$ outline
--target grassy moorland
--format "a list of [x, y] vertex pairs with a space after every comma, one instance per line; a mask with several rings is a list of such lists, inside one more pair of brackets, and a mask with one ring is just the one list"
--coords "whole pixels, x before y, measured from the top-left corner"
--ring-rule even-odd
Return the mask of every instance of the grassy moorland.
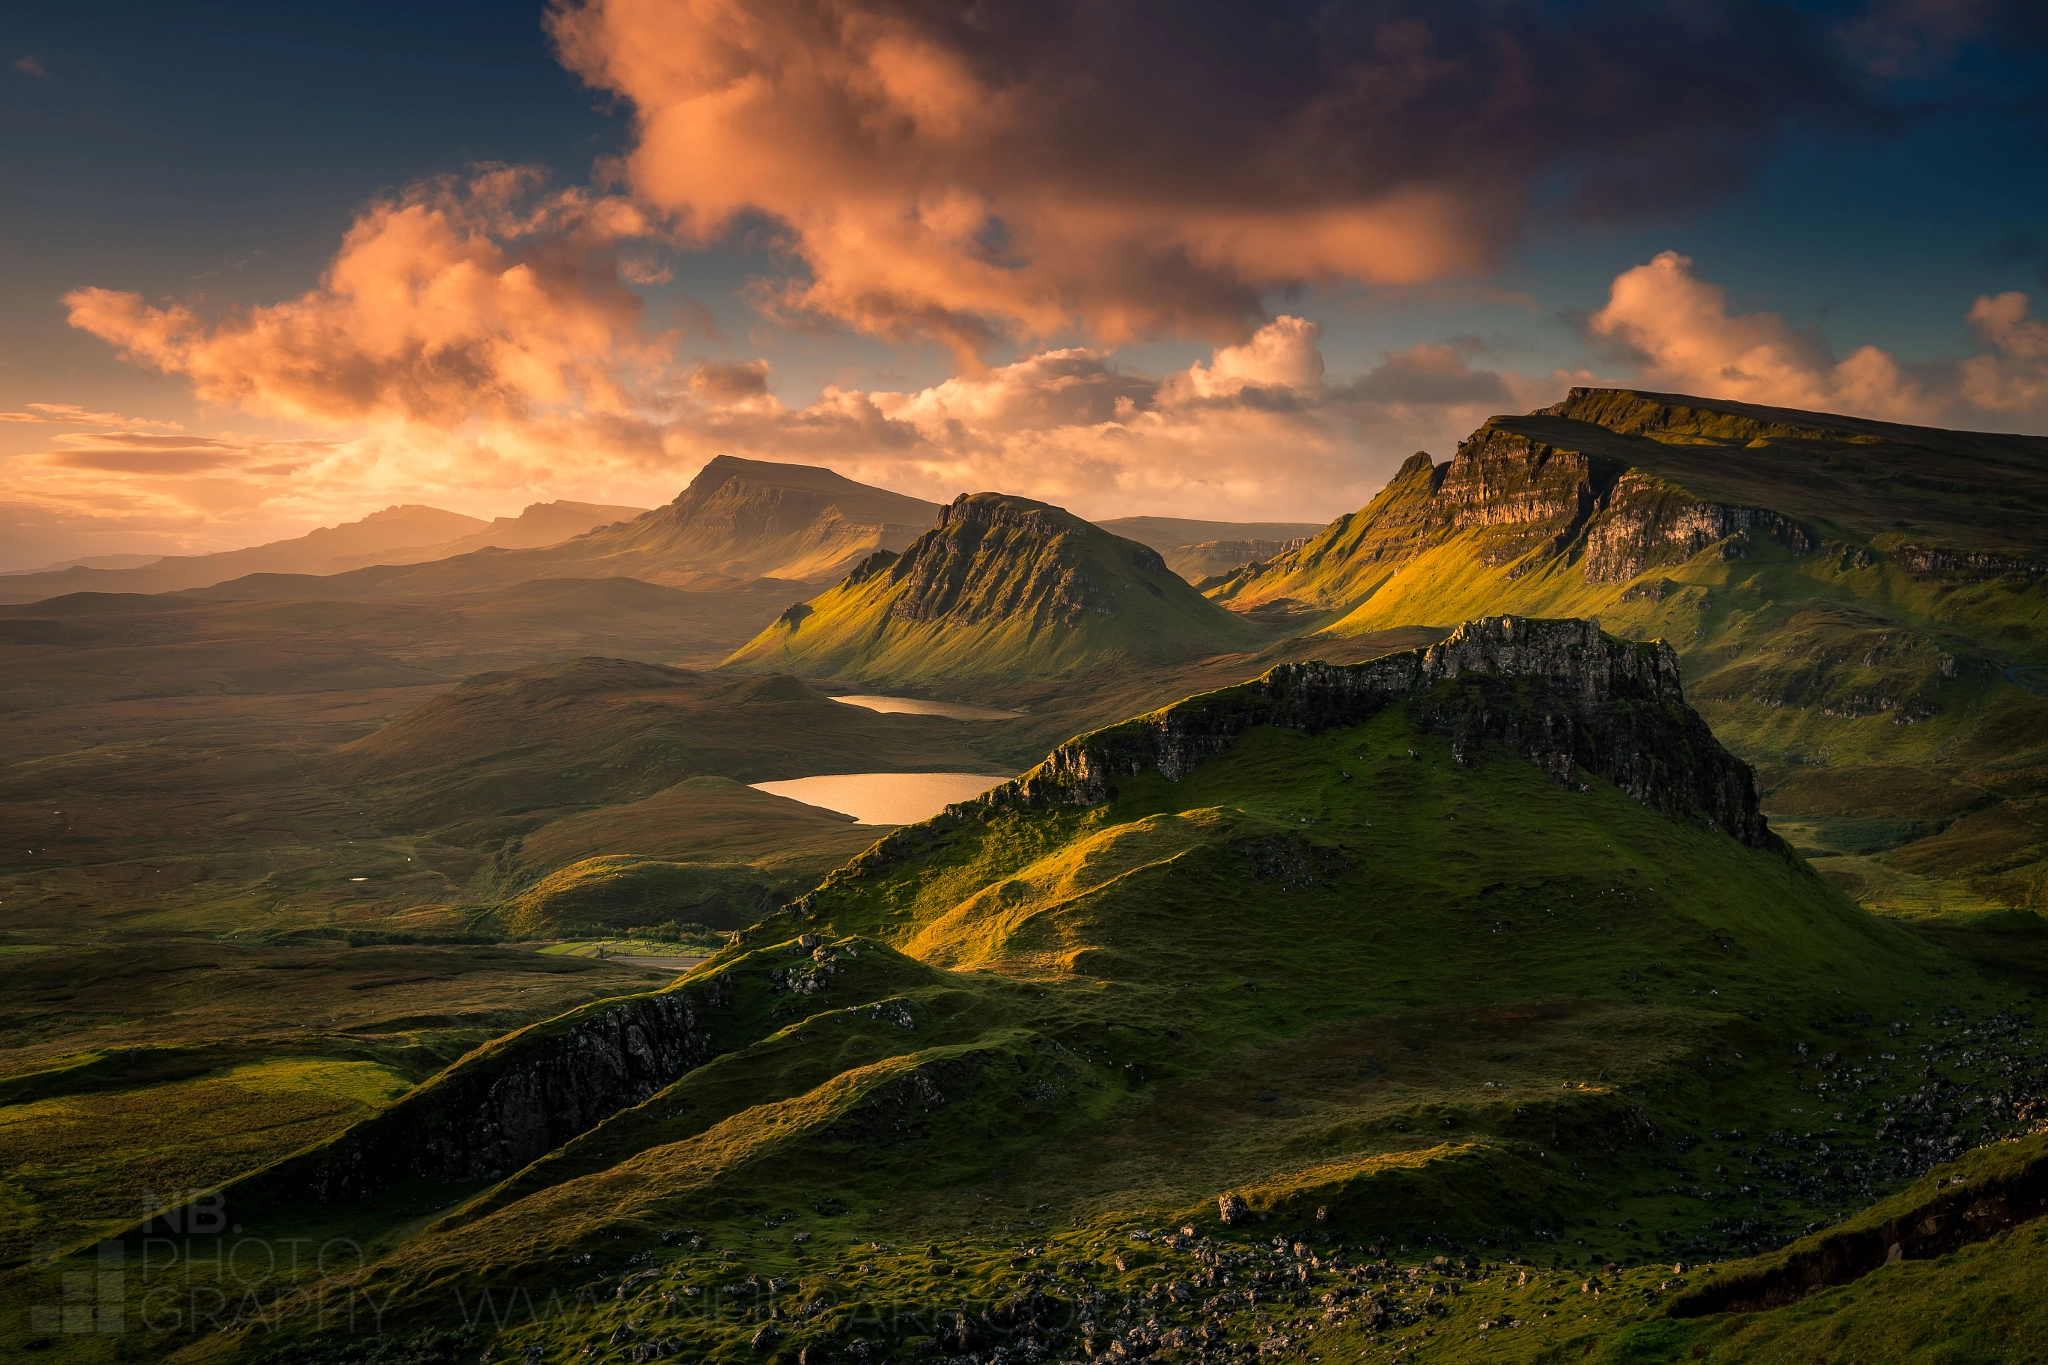
[[[1671, 1358], [1730, 1330], [1727, 1318], [1666, 1319], [1673, 1303], [1887, 1197], [1913, 1199], [1928, 1170], [2025, 1127], [2043, 1075], [2023, 981], [1989, 972], [1857, 906], [1789, 850], [1650, 809], [1591, 772], [1563, 785], [1506, 745], [1458, 743], [1436, 698], [1319, 731], [1255, 727], [1175, 781], [1139, 771], [1096, 806], [1002, 802], [897, 833], [662, 992], [588, 1007], [495, 1042], [336, 1138], [227, 1189], [225, 1207], [249, 1239], [344, 1238], [364, 1256], [340, 1275], [268, 1273], [239, 1307], [194, 1324], [189, 1287], [219, 1278], [181, 1262], [187, 1292], [146, 1348], [197, 1360], [287, 1348], [282, 1360], [348, 1358], [343, 1311], [368, 1312], [404, 1360], [451, 1349], [544, 1359], [645, 1348], [690, 1359], [794, 1358], [806, 1349], [880, 1360], [1003, 1347], [1063, 1360], [1110, 1346], [1188, 1358], [1255, 1353], [1466, 1358]], [[673, 999], [705, 1059], [546, 1150], [452, 1181], [414, 1173], [411, 1134], [466, 1132], [468, 1095], [499, 1092], [611, 1017]], [[308, 1201], [360, 1149], [393, 1152], [402, 1166], [352, 1198]], [[54, 1266], [20, 1281], [26, 1292], [54, 1292]], [[64, 1358], [100, 1359], [88, 1341], [65, 1338]]]
[[[649, 988], [670, 974], [619, 960], [545, 955], [518, 941], [644, 926], [740, 927], [870, 844], [878, 831], [744, 787], [743, 782], [853, 769], [988, 767], [973, 726], [841, 706], [785, 680], [723, 677], [622, 660], [481, 673], [602, 640], [661, 659], [692, 647], [721, 655], [734, 641], [704, 634], [692, 593], [623, 582], [537, 585], [493, 597], [420, 604], [218, 603], [183, 598], [73, 598], [3, 611], [7, 752], [0, 764], [0, 991], [0, 1258], [116, 1224], [165, 1190], [207, 1187], [332, 1132], [491, 1037], [593, 999]], [[396, 725], [403, 745], [374, 739]]]

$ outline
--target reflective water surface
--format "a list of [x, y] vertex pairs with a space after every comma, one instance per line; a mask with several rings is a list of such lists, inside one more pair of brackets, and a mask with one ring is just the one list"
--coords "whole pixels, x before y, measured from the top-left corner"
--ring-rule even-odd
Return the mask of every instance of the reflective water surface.
[[836, 701], [884, 713], [939, 716], [959, 720], [1000, 720], [1014, 718], [1023, 713], [960, 703], [878, 695], [849, 695], [832, 697]]
[[832, 775], [752, 784], [755, 789], [853, 816], [856, 822], [866, 824], [911, 824], [938, 814], [947, 804], [968, 800], [1010, 779], [1006, 776], [951, 773], [860, 773]]

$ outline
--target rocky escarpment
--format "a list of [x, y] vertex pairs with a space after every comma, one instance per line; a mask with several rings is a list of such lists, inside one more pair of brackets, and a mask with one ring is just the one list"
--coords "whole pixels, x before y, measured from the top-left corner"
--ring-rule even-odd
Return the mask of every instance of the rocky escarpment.
[[415, 1179], [454, 1183], [499, 1180], [623, 1109], [647, 1099], [717, 1053], [711, 1018], [728, 1005], [725, 978], [715, 976], [707, 983], [599, 1003], [509, 1036], [465, 1058], [386, 1109], [324, 1144], [229, 1189], [229, 1201], [351, 1203]]
[[1482, 529], [1479, 557], [1496, 568], [1538, 550], [1545, 559], [1564, 553], [1595, 511], [1602, 507], [1624, 468], [1616, 462], [1566, 448], [1490, 423], [1462, 443], [1437, 485], [1434, 502], [1447, 532]]
[[1664, 642], [1642, 644], [1606, 637], [1595, 622], [1502, 617], [1464, 623], [1441, 644], [1348, 666], [1313, 663], [1281, 665], [1252, 682], [1187, 699], [1163, 710], [1069, 741], [1029, 773], [979, 799], [988, 808], [1098, 803], [1109, 798], [1115, 780], [1153, 770], [1178, 781], [1255, 725], [1276, 725], [1314, 732], [1363, 722], [1392, 705], [1403, 704], [1421, 727], [1451, 737], [1459, 762], [1475, 761], [1484, 741], [1505, 744], [1563, 783], [1575, 783], [1581, 770], [1607, 778], [1646, 806], [1680, 818], [1701, 818], [1753, 848], [1777, 844], [1759, 808], [1752, 770], [1724, 750], [1683, 699], [1677, 656]]
[[1720, 541], [1724, 558], [1743, 558], [1756, 540], [1769, 539], [1796, 555], [1812, 553], [1819, 540], [1810, 529], [1793, 519], [1768, 510], [1707, 502], [1652, 476], [1631, 469], [1617, 480], [1598, 516], [1589, 519], [1584, 536], [1584, 573], [1588, 582], [1628, 582], [1654, 567], [1678, 564]]
[[1000, 494], [964, 495], [942, 511], [937, 524], [886, 569], [903, 590], [889, 608], [898, 621], [972, 623], [1036, 614], [1072, 625], [1090, 614], [1113, 615], [1119, 594], [1141, 584], [1157, 597], [1162, 590], [1144, 576], [1170, 574], [1163, 558], [1149, 547], [1115, 537], [1057, 508]]
[[1682, 1318], [1715, 1314], [1759, 1312], [1798, 1301], [1821, 1289], [1851, 1283], [1878, 1269], [1900, 1261], [1937, 1259], [2014, 1227], [2048, 1217], [2048, 1159], [2039, 1155], [1904, 1208], [1894, 1208], [1881, 1220], [1868, 1217], [1790, 1248], [1776, 1261], [1717, 1282], [1674, 1300], [1669, 1315]]
[[1959, 551], [1903, 543], [1892, 550], [1892, 557], [1911, 573], [1924, 576], [1953, 576], [1973, 581], [2000, 578], [2012, 575], [2037, 576], [2048, 572], [2048, 565], [1991, 553]]
[[1517, 578], [1561, 559], [1579, 566], [1588, 583], [1624, 582], [1655, 567], [1680, 563], [1719, 542], [1730, 559], [1748, 554], [1765, 537], [1797, 555], [1814, 551], [1819, 539], [1802, 522], [1768, 509], [1710, 500], [1632, 465], [1632, 459], [1658, 456], [1657, 443], [1560, 416], [1540, 414], [1525, 418], [1495, 417], [1462, 443], [1448, 464], [1434, 466], [1425, 453], [1412, 457], [1367, 508], [1341, 518], [1299, 549], [1244, 569], [1208, 590], [1240, 611], [1283, 596], [1330, 609], [1356, 604], [1401, 566], [1462, 535], [1479, 561]]

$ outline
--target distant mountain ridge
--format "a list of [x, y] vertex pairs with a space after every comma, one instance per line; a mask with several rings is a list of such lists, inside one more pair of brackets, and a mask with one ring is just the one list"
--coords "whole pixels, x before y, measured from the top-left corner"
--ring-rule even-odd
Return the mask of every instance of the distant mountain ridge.
[[480, 519], [424, 505], [408, 504], [391, 506], [352, 522], [317, 529], [302, 536], [242, 549], [203, 555], [162, 557], [140, 567], [120, 569], [70, 568], [57, 573], [12, 575], [0, 581], [0, 602], [29, 602], [76, 591], [159, 593], [204, 586], [246, 574], [264, 572], [321, 573], [336, 559], [349, 560], [400, 548], [434, 545], [476, 533], [490, 525]]
[[917, 687], [1069, 677], [1121, 662], [1158, 663], [1245, 648], [1253, 637], [1249, 626], [1202, 598], [1151, 548], [1114, 535], [1057, 507], [1001, 493], [962, 495], [901, 556], [883, 549], [865, 559], [836, 587], [789, 612], [728, 661], [730, 667], [857, 679], [878, 685]]
[[423, 505], [394, 505], [353, 522], [315, 530], [302, 537], [205, 555], [159, 557], [135, 567], [98, 569], [78, 565], [59, 572], [0, 576], [0, 603], [33, 602], [75, 591], [153, 593], [203, 588], [254, 574], [295, 574], [329, 576], [372, 565], [405, 564], [446, 558], [492, 546], [507, 549], [553, 544], [605, 524], [642, 515], [642, 509], [566, 501], [530, 504], [518, 517], [498, 517], [491, 522]]
[[400, 564], [425, 562], [492, 548], [507, 550], [546, 547], [608, 525], [631, 521], [645, 514], [648, 509], [623, 505], [603, 505], [564, 500], [530, 504], [516, 517], [500, 516], [473, 534], [435, 545], [369, 553], [346, 560], [334, 559], [321, 572], [338, 573], [370, 564]]
[[627, 578], [687, 590], [734, 591], [761, 579], [819, 583], [830, 581], [876, 549], [908, 545], [940, 510], [936, 504], [861, 484], [823, 468], [719, 456], [708, 463], [671, 503], [627, 521], [604, 525], [558, 543], [529, 549], [484, 549], [393, 569], [382, 565], [317, 579], [233, 581], [206, 590], [209, 597], [386, 599], [491, 591], [534, 580]]
[[1813, 552], [1823, 539], [1859, 543], [1890, 553], [1904, 565], [1975, 564], [1991, 572], [2047, 561], [2040, 527], [2048, 524], [2048, 438], [1952, 432], [1662, 394], [1576, 388], [1565, 401], [1529, 415], [1492, 417], [1439, 466], [1424, 452], [1411, 457], [1367, 507], [1333, 521], [1303, 545], [1210, 585], [1210, 596], [1241, 610], [1286, 597], [1323, 612], [1357, 606], [1387, 586], [1406, 566], [1457, 537], [1488, 568], [1508, 570], [1511, 583], [1553, 561], [1578, 567], [1588, 584], [1624, 583], [1655, 567], [1674, 565], [1729, 537], [1773, 541], [1795, 555]]

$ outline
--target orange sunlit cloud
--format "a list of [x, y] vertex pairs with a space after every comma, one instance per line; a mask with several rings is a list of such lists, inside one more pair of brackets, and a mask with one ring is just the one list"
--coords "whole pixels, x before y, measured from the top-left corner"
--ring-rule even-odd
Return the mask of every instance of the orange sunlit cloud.
[[1238, 341], [1260, 325], [1270, 292], [1316, 282], [1408, 287], [1483, 272], [1522, 230], [1536, 182], [1553, 174], [1582, 214], [1627, 214], [1708, 194], [1743, 177], [1738, 150], [1766, 144], [1798, 109], [1853, 109], [1863, 98], [1852, 82], [1816, 77], [1807, 30], [1763, 14], [1581, 13], [1577, 32], [1523, 6], [1322, 17], [1311, 24], [1257, 9], [1206, 11], [1163, 27], [1143, 6], [905, 7], [872, 0], [789, 0], [766, 8], [700, 0], [564, 0], [549, 19], [563, 62], [593, 86], [629, 102], [636, 139], [618, 169], [639, 199], [671, 218], [683, 239], [709, 245], [753, 217], [772, 221], [803, 269], [761, 287], [762, 302], [887, 338], [935, 338], [974, 364], [998, 337], [1046, 338], [1077, 333], [1107, 346], [1166, 332]]
[[2038, 420], [2048, 417], [2048, 325], [2029, 317], [2029, 299], [2018, 292], [1977, 298], [1966, 317], [1990, 351], [1955, 362], [1910, 367], [1877, 347], [1864, 345], [1838, 360], [1819, 333], [1795, 328], [1774, 312], [1730, 313], [1725, 289], [1696, 277], [1691, 259], [1668, 250], [1615, 278], [1607, 304], [1588, 319], [1591, 333], [1627, 347], [1648, 382], [1672, 390], [1776, 406], [1849, 413], [1909, 423], [1981, 423], [1989, 416]]
[[616, 411], [631, 404], [626, 387], [637, 364], [658, 365], [665, 352], [640, 330], [642, 300], [620, 281], [609, 247], [641, 230], [637, 212], [620, 201], [570, 191], [540, 198], [530, 169], [487, 168], [466, 180], [438, 179], [372, 205], [357, 218], [317, 288], [286, 302], [209, 317], [194, 305], [155, 306], [136, 294], [86, 287], [65, 295], [72, 325], [106, 340], [139, 365], [188, 378], [199, 400], [263, 415], [322, 422], [389, 419], [447, 427], [475, 417], [517, 419], [545, 405]]
[[113, 425], [146, 429], [174, 431], [182, 430], [181, 423], [128, 417], [112, 413], [89, 411], [78, 405], [31, 402], [24, 405], [25, 411], [0, 411], [0, 423], [68, 425]]

